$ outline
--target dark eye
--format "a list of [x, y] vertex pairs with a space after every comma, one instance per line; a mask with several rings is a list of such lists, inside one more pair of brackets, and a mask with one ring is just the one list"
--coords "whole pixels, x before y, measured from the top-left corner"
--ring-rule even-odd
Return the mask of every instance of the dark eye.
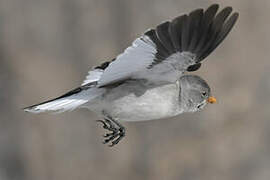
[[201, 93], [203, 97], [206, 97], [207, 93], [204, 91]]

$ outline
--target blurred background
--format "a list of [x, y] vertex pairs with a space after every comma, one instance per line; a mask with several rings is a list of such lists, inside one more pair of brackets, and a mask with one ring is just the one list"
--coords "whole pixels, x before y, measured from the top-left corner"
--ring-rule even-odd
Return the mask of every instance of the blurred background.
[[[0, 0], [0, 180], [92, 180], [101, 179], [136, 180], [140, 179], [155, 180], [163, 179], [170, 180], [255, 180], [269, 180], [270, 174], [270, 51], [270, 23], [270, 0], [219, 0], [215, 1], [201, 0], [95, 0]], [[209, 105], [202, 112], [182, 115], [171, 119], [132, 123], [124, 123], [127, 129], [127, 136], [114, 149], [102, 144], [104, 131], [95, 121], [98, 117], [93, 113], [83, 109], [56, 115], [44, 114], [35, 115], [23, 112], [21, 108], [58, 96], [80, 85], [90, 68], [113, 58], [120, 53], [148, 28], [154, 27], [161, 22], [200, 7], [206, 8], [213, 3], [219, 3], [221, 7], [230, 6], [240, 13], [240, 17], [232, 31], [222, 44], [204, 62], [202, 68], [196, 73], [206, 79], [212, 88], [213, 95], [219, 99], [216, 105]]]

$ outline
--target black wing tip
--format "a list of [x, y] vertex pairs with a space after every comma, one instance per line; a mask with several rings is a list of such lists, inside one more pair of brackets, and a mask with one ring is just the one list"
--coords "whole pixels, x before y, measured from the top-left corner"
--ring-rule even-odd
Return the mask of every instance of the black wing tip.
[[230, 6], [225, 7], [218, 12], [220, 5], [218, 4], [211, 4], [207, 9], [199, 8], [194, 10], [187, 14], [180, 15], [169, 22], [164, 22], [158, 25], [155, 29], [151, 29], [145, 32], [144, 35], [148, 36], [153, 42], [156, 46], [157, 51], [155, 59], [156, 64], [162, 61], [175, 52], [182, 52], [187, 51], [192, 53], [196, 55], [197, 62], [201, 61], [209, 55], [225, 38], [231, 30], [238, 18], [239, 14], [238, 12], [231, 13], [234, 9]]
[[213, 9], [211, 8], [218, 9], [219, 8], [219, 4], [215, 3], [211, 5], [206, 9], [211, 9], [209, 8]]
[[234, 12], [232, 15], [232, 17], [235, 17], [236, 19], [236, 21], [239, 17], [239, 13], [238, 12]]
[[205, 11], [204, 10], [203, 8], [199, 8], [197, 9], [196, 9], [190, 12], [189, 15], [190, 17], [193, 13], [194, 14], [200, 13]]
[[156, 31], [152, 28], [147, 29], [144, 33], [144, 35], [147, 35], [148, 36], [155, 32]]
[[228, 6], [224, 8], [222, 9], [228, 11], [232, 12], [233, 10], [234, 9], [230, 6]]
[[[231, 30], [234, 25], [239, 17], [239, 13], [237, 12], [232, 13], [234, 9], [230, 6], [228, 6], [222, 9], [218, 12], [219, 5], [218, 4], [214, 4], [210, 6], [209, 6], [204, 13], [203, 18], [204, 18], [199, 28], [194, 26], [195, 28], [199, 29], [203, 29], [193, 38], [197, 38], [196, 45], [192, 44], [189, 49], [185, 50], [196, 54], [197, 59], [197, 63], [201, 61], [205, 58], [218, 47], [218, 46], [225, 38]], [[194, 36], [194, 32], [193, 34], [190, 34], [190, 36]], [[199, 32], [195, 31], [193, 31], [197, 33]], [[227, 21], [232, 21], [230, 22]], [[230, 26], [228, 27], [225, 26]]]

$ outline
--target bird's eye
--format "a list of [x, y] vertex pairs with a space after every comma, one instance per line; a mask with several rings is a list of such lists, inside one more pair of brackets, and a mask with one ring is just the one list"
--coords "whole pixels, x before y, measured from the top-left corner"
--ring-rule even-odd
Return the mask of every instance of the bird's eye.
[[206, 97], [207, 93], [204, 91], [201, 93], [203, 97]]

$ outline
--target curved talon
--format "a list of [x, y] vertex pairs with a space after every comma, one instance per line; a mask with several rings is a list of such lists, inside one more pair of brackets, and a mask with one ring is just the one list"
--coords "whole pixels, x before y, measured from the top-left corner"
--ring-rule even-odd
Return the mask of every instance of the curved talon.
[[111, 133], [107, 133], [104, 135], [102, 136], [105, 138], [110, 136], [114, 134], [113, 132]]
[[109, 130], [107, 131], [111, 131], [110, 133], [106, 133], [106, 134], [102, 136], [107, 139], [104, 139], [103, 144], [107, 144], [107, 143], [111, 142], [111, 144], [107, 146], [112, 147], [117, 144], [118, 144], [121, 139], [125, 136], [125, 129], [121, 124], [116, 121], [112, 119], [107, 119], [107, 118], [104, 120], [97, 120], [97, 122], [101, 122], [103, 124], [103, 128]]
[[125, 136], [125, 131], [123, 128], [123, 132], [122, 130], [119, 134], [119, 136], [116, 140], [112, 141], [112, 143], [110, 147], [111, 147], [119, 143], [121, 139]]
[[103, 144], [107, 144], [109, 142], [113, 139], [114, 139], [115, 134], [112, 135], [112, 136], [106, 139], [104, 139]]
[[118, 144], [119, 140], [120, 142], [120, 137], [115, 140], [113, 141], [112, 142], [109, 146], [109, 147], [113, 147], [114, 145]]
[[105, 144], [113, 140], [118, 136], [120, 135], [118, 133], [114, 133], [112, 136], [104, 140]]
[[112, 141], [112, 144], [108, 145], [109, 147], [113, 147], [115, 145]]
[[95, 121], [99, 122], [103, 124], [103, 128], [107, 128], [108, 127], [106, 123], [102, 120], [97, 120]]
[[109, 141], [113, 142], [108, 146], [111, 147], [112, 147], [120, 142], [120, 140], [122, 140], [125, 135], [125, 128], [123, 127], [118, 129], [120, 130], [117, 132], [118, 133], [114, 135], [108, 139], [105, 140]]

